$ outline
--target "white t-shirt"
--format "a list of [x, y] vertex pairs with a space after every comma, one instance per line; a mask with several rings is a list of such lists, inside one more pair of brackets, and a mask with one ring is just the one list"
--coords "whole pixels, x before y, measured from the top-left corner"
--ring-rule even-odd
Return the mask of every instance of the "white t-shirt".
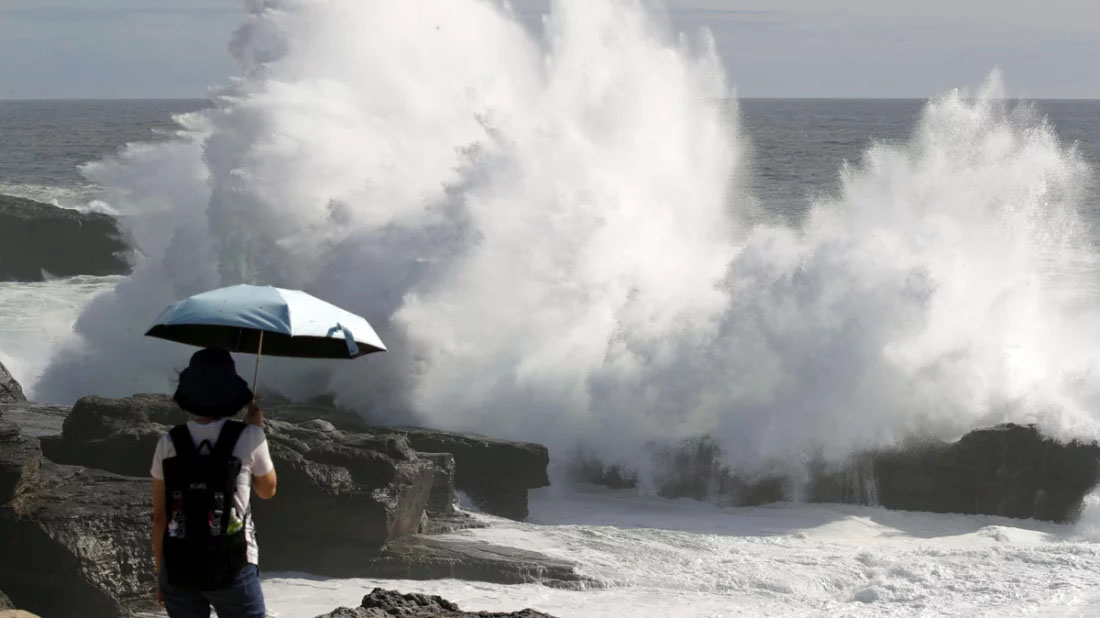
[[[265, 436], [262, 429], [254, 425], [246, 425], [233, 450], [233, 455], [241, 460], [241, 469], [237, 479], [237, 488], [233, 498], [238, 513], [248, 513], [252, 476], [264, 476], [274, 469]], [[215, 444], [226, 419], [221, 419], [203, 425], [192, 420], [186, 423], [196, 449], [203, 440], [208, 440], [211, 445]], [[166, 433], [157, 444], [151, 468], [151, 476], [158, 480], [164, 480], [163, 460], [175, 456], [176, 451], [170, 436]], [[245, 529], [248, 563], [258, 565], [258, 550], [252, 518], [249, 515]]]

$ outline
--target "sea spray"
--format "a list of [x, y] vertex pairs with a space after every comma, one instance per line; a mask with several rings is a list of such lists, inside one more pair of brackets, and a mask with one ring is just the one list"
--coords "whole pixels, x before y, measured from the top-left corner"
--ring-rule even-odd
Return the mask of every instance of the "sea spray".
[[759, 223], [743, 184], [746, 145], [710, 40], [682, 41], [659, 27], [642, 3], [620, 0], [554, 2], [537, 38], [506, 9], [491, 2], [283, 2], [257, 3], [230, 46], [244, 67], [242, 77], [216, 96], [214, 108], [181, 118], [185, 130], [176, 142], [130, 147], [116, 158], [88, 166], [87, 175], [107, 188], [144, 256], [133, 276], [93, 303], [78, 322], [78, 338], [59, 352], [37, 390], [49, 399], [167, 389], [189, 350], [139, 337], [161, 305], [206, 288], [248, 280], [304, 289], [368, 317], [392, 351], [352, 363], [273, 362], [265, 367], [266, 386], [299, 398], [324, 392], [380, 421], [412, 422], [548, 443], [559, 458], [579, 447], [644, 470], [653, 445], [708, 436], [720, 446], [724, 463], [746, 473], [832, 461], [913, 435], [945, 437], [1000, 420], [1034, 421], [1057, 436], [1095, 436], [1097, 300], [1082, 283], [1096, 273], [1090, 240], [1077, 215], [1088, 170], [1033, 111], [1006, 103], [996, 80], [973, 96], [956, 91], [930, 102], [908, 143], [875, 145], [842, 172], [839, 193], [816, 202], [799, 228]]

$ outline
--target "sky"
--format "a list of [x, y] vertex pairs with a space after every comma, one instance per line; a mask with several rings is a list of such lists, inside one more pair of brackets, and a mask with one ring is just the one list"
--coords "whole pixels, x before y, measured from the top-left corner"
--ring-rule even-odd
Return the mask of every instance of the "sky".
[[[1001, 68], [1012, 95], [1028, 98], [1100, 98], [1100, 0], [665, 0], [672, 28], [689, 33], [710, 29], [739, 97], [929, 97], [952, 87], [977, 85], [993, 68]], [[230, 35], [244, 15], [239, 0], [0, 0], [0, 98], [186, 98], [206, 96], [208, 86], [224, 83], [237, 70], [226, 49]], [[513, 0], [513, 6], [534, 29], [552, 0]]]

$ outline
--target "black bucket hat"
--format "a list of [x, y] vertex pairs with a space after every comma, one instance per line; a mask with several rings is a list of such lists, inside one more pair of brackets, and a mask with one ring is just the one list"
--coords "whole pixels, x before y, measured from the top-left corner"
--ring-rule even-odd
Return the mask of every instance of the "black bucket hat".
[[233, 416], [252, 401], [253, 395], [247, 383], [237, 375], [234, 362], [228, 351], [218, 348], [207, 348], [197, 352], [191, 357], [189, 366], [180, 373], [178, 385], [173, 398], [182, 409], [195, 415], [213, 418], [220, 418]]

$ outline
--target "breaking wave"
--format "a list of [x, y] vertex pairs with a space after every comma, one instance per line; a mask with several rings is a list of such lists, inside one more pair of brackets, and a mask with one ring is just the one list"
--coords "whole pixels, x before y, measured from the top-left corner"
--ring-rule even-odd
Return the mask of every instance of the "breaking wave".
[[637, 462], [647, 444], [709, 434], [722, 445], [727, 462], [747, 471], [821, 455], [831, 459], [914, 435], [947, 436], [1003, 419], [1037, 423], [1058, 437], [1097, 435], [1100, 304], [1095, 293], [1096, 259], [1088, 229], [1078, 215], [1091, 171], [1031, 108], [1007, 103], [996, 77], [976, 93], [951, 92], [930, 102], [907, 143], [873, 145], [860, 160], [842, 169], [838, 194], [817, 200], [799, 227], [765, 223], [742, 179], [749, 171], [737, 108], [708, 35], [688, 39], [668, 31], [640, 0], [555, 0], [539, 34], [532, 34], [506, 6], [480, 0], [382, 2], [269, 0], [249, 3], [251, 15], [230, 43], [244, 74], [216, 97], [212, 108], [180, 117], [185, 130], [176, 141], [129, 146], [117, 156], [85, 167], [88, 180], [104, 187], [144, 256], [131, 276], [91, 303], [35, 390], [46, 400], [166, 389], [190, 350], [139, 336], [164, 304], [204, 289], [244, 281], [304, 289], [364, 315], [375, 324], [392, 352], [349, 363], [275, 362], [265, 368], [266, 387], [297, 398], [327, 393], [379, 420], [416, 423], [542, 441], [556, 450], [597, 447], [606, 458]]

